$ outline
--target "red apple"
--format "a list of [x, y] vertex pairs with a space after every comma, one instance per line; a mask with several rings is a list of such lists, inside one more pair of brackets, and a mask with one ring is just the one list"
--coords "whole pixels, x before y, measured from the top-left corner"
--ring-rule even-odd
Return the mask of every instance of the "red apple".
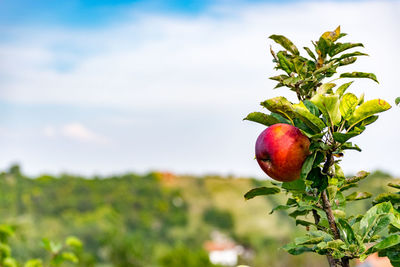
[[263, 171], [272, 178], [278, 181], [286, 182], [293, 181], [299, 178], [302, 166], [306, 158], [309, 154], [310, 141], [306, 136], [302, 134], [300, 130], [292, 125], [279, 123], [271, 126], [264, 130], [257, 139], [255, 148], [257, 161]]

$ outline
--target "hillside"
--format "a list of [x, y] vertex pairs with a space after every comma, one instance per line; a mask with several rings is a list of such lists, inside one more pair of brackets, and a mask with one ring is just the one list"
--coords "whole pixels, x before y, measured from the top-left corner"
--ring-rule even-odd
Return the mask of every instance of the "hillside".
[[[179, 176], [169, 173], [149, 173], [145, 175], [127, 174], [108, 177], [80, 177], [71, 175], [28, 177], [22, 175], [17, 165], [8, 170], [0, 175], [0, 216], [3, 223], [11, 224], [17, 226], [17, 233], [11, 240], [15, 257], [22, 260], [32, 257], [42, 257], [44, 250], [39, 244], [42, 237], [46, 237], [55, 240], [62, 240], [69, 235], [75, 235], [83, 240], [85, 248], [81, 256], [81, 266], [180, 266], [171, 259], [178, 260], [182, 266], [212, 266], [203, 247], [204, 242], [211, 238], [211, 233], [216, 230], [224, 234], [251, 251], [253, 256], [241, 261], [254, 267], [260, 266], [326, 266], [325, 257], [306, 255], [294, 257], [277, 248], [288, 242], [292, 237], [302, 233], [295, 230], [295, 223], [281, 211], [268, 215], [273, 207], [284, 202], [283, 196], [259, 197], [245, 202], [243, 194], [252, 188], [270, 182], [253, 179], [211, 176], [198, 177], [190, 176]], [[383, 173], [377, 172], [363, 182], [360, 189], [376, 193], [388, 190], [384, 186], [393, 178]], [[370, 200], [362, 200], [349, 213], [368, 208]]]

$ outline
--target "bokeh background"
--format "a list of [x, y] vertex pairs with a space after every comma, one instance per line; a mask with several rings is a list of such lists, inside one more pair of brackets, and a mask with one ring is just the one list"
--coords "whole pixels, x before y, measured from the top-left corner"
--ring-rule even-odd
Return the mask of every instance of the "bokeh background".
[[[254, 161], [254, 143], [263, 126], [241, 121], [249, 112], [262, 110], [258, 102], [282, 94], [294, 102], [296, 96], [283, 89], [272, 90], [275, 83], [267, 78], [275, 75], [268, 46], [278, 47], [267, 37], [272, 34], [284, 34], [299, 47], [308, 46], [324, 32], [340, 25], [347, 41], [364, 43], [366, 52], [371, 56], [359, 58], [357, 64], [342, 69], [376, 73], [380, 84], [358, 79], [351, 87], [358, 96], [365, 91], [366, 99], [383, 98], [394, 106], [391, 110], [380, 116], [379, 120], [354, 140], [364, 152], [348, 152], [343, 159], [343, 170], [349, 175], [361, 170], [374, 171], [376, 177], [399, 177], [400, 126], [399, 122], [400, 108], [394, 105], [394, 99], [400, 95], [398, 75], [400, 32], [400, 1], [194, 1], [148, 1], [108, 0], [92, 1], [0, 0], [0, 167], [3, 172], [0, 200], [3, 220], [22, 226], [21, 237], [14, 240], [17, 254], [23, 259], [42, 254], [37, 245], [42, 235], [60, 239], [69, 234], [75, 234], [85, 241], [88, 252], [81, 266], [100, 264], [107, 266], [167, 266], [168, 255], [188, 255], [187, 250], [194, 251], [192, 266], [204, 256], [203, 244], [210, 238], [210, 233], [217, 230], [253, 251], [252, 266], [309, 266], [321, 266], [319, 259], [300, 258], [300, 263], [291, 263], [288, 254], [260, 253], [274, 249], [289, 240], [294, 224], [283, 214], [266, 216], [279, 199], [244, 202], [241, 195], [267, 178]], [[374, 191], [384, 190], [377, 181]], [[278, 263], [277, 257], [284, 257], [287, 261]]]

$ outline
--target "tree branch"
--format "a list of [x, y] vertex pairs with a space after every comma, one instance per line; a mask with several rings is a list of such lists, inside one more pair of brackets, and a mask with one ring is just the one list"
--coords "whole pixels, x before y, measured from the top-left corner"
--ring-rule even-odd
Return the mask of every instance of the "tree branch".
[[[328, 222], [335, 239], [341, 239], [339, 231], [335, 221], [335, 218], [332, 211], [332, 208], [327, 195], [326, 190], [324, 190], [321, 194], [322, 205], [327, 217]], [[349, 267], [349, 259], [346, 257], [342, 259], [340, 260], [342, 261], [335, 260], [330, 256], [332, 255], [327, 255], [330, 266], [338, 266], [335, 264], [339, 264], [344, 267]], [[324, 165], [322, 172], [323, 174], [327, 174], [329, 172], [329, 168], [331, 167], [334, 162], [333, 156], [332, 156], [331, 152], [328, 152], [327, 157], [327, 159]]]

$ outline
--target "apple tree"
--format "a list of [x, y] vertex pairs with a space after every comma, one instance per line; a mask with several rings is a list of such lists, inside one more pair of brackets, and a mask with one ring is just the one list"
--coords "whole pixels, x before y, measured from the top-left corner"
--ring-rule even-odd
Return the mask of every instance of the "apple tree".
[[[367, 178], [368, 173], [362, 170], [352, 177], [346, 177], [339, 164], [348, 149], [361, 152], [361, 148], [352, 141], [378, 119], [378, 114], [392, 108], [389, 103], [381, 99], [364, 100], [364, 94], [357, 96], [349, 91], [354, 79], [365, 78], [378, 83], [375, 74], [356, 71], [340, 73], [339, 68], [353, 64], [359, 57], [368, 55], [354, 49], [363, 47], [362, 43], [338, 42], [347, 34], [341, 33], [340, 26], [333, 31], [325, 32], [317, 41], [312, 42], [313, 48], [304, 47], [305, 55], [301, 55], [299, 49], [287, 38], [281, 35], [270, 35], [271, 39], [282, 47], [279, 52], [271, 51], [275, 68], [282, 74], [269, 78], [277, 82], [275, 88], [284, 87], [288, 88], [297, 96], [298, 102], [294, 104], [282, 96], [264, 100], [261, 104], [269, 113], [255, 112], [251, 113], [244, 119], [268, 126], [280, 123], [290, 124], [299, 129], [303, 135], [307, 136], [310, 142], [308, 155], [303, 162], [298, 179], [290, 182], [271, 182], [266, 186], [252, 189], [244, 195], [246, 200], [257, 196], [284, 193], [287, 197], [286, 203], [275, 207], [272, 212], [278, 210], [287, 210], [290, 217], [294, 218], [297, 226], [306, 227], [307, 231], [305, 235], [297, 238], [283, 247], [289, 254], [296, 255], [308, 252], [325, 255], [331, 267], [339, 266], [348, 267], [352, 259], [364, 260], [370, 254], [378, 252], [380, 256], [387, 256], [395, 267], [400, 267], [400, 182], [387, 185], [399, 190], [397, 193], [385, 193], [374, 197], [368, 192], [359, 192], [347, 193], [349, 189], [356, 188], [360, 181]], [[349, 216], [345, 213], [346, 206], [364, 199], [372, 199], [370, 209], [364, 214]], [[344, 83], [338, 83], [346, 78]], [[332, 80], [326, 82], [327, 77]]]

